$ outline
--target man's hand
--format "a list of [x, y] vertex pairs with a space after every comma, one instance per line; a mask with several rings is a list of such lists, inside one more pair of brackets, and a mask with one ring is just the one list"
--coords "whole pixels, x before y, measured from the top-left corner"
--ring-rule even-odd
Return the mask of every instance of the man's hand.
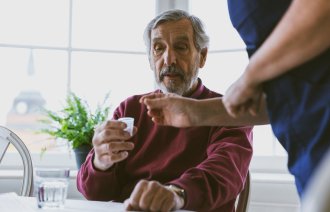
[[[128, 157], [128, 151], [134, 149], [134, 144], [126, 140], [131, 138], [128, 132], [124, 131], [126, 124], [122, 122], [112, 120], [108, 120], [101, 125], [96, 128], [94, 133], [93, 140], [93, 144], [95, 152], [95, 155], [93, 163], [96, 168], [103, 171], [108, 169], [115, 163], [122, 161]], [[134, 126], [133, 135], [138, 131]]]
[[180, 209], [184, 206], [184, 200], [180, 197], [173, 191], [172, 191], [165, 186], [156, 181], [152, 181], [141, 180], [135, 187], [129, 199], [125, 200], [126, 210], [150, 211], [168, 211]]

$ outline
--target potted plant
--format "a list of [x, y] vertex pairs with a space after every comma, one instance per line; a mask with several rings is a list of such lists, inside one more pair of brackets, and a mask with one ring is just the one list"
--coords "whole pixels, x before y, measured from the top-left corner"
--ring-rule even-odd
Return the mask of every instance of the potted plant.
[[70, 145], [75, 153], [78, 170], [85, 159], [88, 153], [92, 147], [92, 140], [95, 126], [101, 123], [107, 119], [110, 107], [106, 106], [107, 100], [109, 95], [106, 95], [103, 104], [97, 106], [95, 113], [91, 112], [90, 108], [86, 101], [83, 100], [73, 93], [69, 93], [66, 99], [66, 104], [63, 109], [57, 112], [45, 109], [46, 119], [41, 121], [48, 126], [48, 127], [41, 130], [42, 133], [45, 133], [56, 139], [60, 138], [66, 140]]

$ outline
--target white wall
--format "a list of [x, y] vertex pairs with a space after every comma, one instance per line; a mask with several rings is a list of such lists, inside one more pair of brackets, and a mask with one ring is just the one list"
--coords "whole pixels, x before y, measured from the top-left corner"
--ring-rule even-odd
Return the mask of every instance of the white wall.
[[253, 173], [252, 171], [251, 176], [252, 181], [251, 184], [251, 193], [250, 199], [249, 212], [292, 212], [299, 211], [299, 200], [295, 185], [294, 180], [292, 176], [288, 174], [271, 174]]

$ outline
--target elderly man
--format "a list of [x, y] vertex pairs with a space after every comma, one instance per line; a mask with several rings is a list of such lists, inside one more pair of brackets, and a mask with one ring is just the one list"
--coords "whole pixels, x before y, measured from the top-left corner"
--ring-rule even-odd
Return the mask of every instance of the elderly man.
[[[135, 95], [123, 101], [114, 112], [113, 119], [106, 122], [96, 129], [93, 139], [93, 149], [82, 166], [78, 174], [77, 185], [79, 190], [87, 199], [106, 201], [112, 200], [121, 202], [125, 201], [128, 210], [166, 211], [180, 209], [185, 209], [199, 211], [235, 211], [235, 199], [243, 187], [252, 155], [252, 127], [208, 127], [178, 128], [155, 125], [148, 115], [146, 106], [138, 102], [143, 95]], [[154, 72], [156, 81], [160, 89], [151, 93], [174, 93], [181, 96], [196, 99], [204, 99], [222, 96], [207, 89], [198, 77], [199, 68], [204, 66], [206, 59], [209, 39], [200, 20], [196, 17], [180, 10], [170, 10], [159, 15], [148, 24], [144, 36], [151, 68]], [[135, 117], [135, 126], [132, 138], [124, 129], [126, 124], [116, 120], [122, 117]]]

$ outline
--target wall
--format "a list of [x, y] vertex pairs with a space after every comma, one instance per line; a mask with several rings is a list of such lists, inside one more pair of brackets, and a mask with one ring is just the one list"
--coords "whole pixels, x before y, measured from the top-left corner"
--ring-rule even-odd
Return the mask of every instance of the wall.
[[251, 176], [252, 181], [251, 184], [251, 192], [250, 197], [249, 212], [292, 212], [299, 211], [299, 200], [295, 185], [294, 180], [292, 176], [288, 174], [277, 174], [273, 173], [271, 174], [253, 173], [252, 171]]

